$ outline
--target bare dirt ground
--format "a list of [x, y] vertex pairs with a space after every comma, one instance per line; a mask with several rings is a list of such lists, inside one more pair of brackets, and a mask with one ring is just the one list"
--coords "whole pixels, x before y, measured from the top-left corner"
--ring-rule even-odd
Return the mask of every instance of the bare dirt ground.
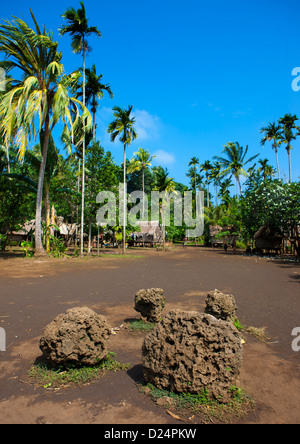
[[[110, 340], [109, 349], [116, 354], [118, 360], [130, 364], [129, 370], [116, 373], [108, 373], [94, 383], [80, 388], [55, 390], [39, 388], [27, 383], [27, 374], [34, 360], [41, 355], [38, 344], [43, 328], [59, 314], [74, 306], [87, 306], [106, 316], [111, 326], [116, 327], [128, 320], [138, 316], [133, 307], [135, 294], [140, 288], [160, 287], [164, 289], [167, 302], [166, 309], [179, 308], [203, 311], [207, 292], [215, 289], [235, 295], [238, 307], [237, 316], [242, 324], [259, 328], [266, 327], [267, 342], [261, 342], [248, 334], [244, 348], [244, 362], [239, 384], [249, 393], [256, 403], [255, 410], [236, 422], [255, 424], [300, 423], [300, 352], [292, 351], [292, 330], [300, 325], [300, 264], [280, 259], [259, 258], [240, 255], [225, 254], [219, 250], [188, 247], [169, 252], [143, 251], [130, 251], [127, 256], [74, 259], [31, 259], [13, 258], [8, 255], [0, 257], [0, 326], [6, 330], [7, 352], [0, 352], [0, 424], [26, 424], [37, 423], [60, 424], [183, 424], [180, 420], [175, 419], [163, 408], [141, 393], [136, 384], [141, 378], [141, 350], [144, 334], [121, 329]], [[200, 420], [194, 417], [190, 422], [195, 423]]]

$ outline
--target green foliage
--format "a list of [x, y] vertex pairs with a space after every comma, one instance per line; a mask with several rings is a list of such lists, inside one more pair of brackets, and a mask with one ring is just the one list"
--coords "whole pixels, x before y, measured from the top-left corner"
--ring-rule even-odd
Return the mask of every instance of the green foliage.
[[0, 234], [0, 249], [1, 251], [5, 251], [7, 240], [7, 235], [4, 235]]
[[21, 248], [23, 252], [25, 257], [33, 257], [34, 253], [35, 252], [31, 250], [34, 248], [34, 243], [32, 242], [26, 241], [22, 241], [21, 244]]
[[70, 365], [66, 368], [60, 365], [57, 369], [48, 363], [37, 363], [33, 365], [29, 372], [29, 377], [37, 385], [47, 389], [52, 388], [82, 386], [92, 382], [104, 375], [108, 371], [112, 371], [114, 372], [122, 370], [126, 370], [129, 366], [128, 364], [123, 364], [115, 359], [115, 353], [109, 352], [106, 357], [97, 364], [93, 366], [82, 366], [78, 367]]
[[52, 245], [52, 255], [57, 258], [60, 258], [65, 257], [67, 249], [67, 248], [64, 242], [60, 239], [52, 235], [50, 235], [50, 242]]
[[155, 327], [155, 323], [148, 322], [141, 319], [135, 319], [133, 320], [128, 322], [128, 326], [127, 328], [131, 331], [136, 331], [147, 332], [152, 331]]
[[[249, 410], [249, 408], [254, 408], [254, 403], [246, 392], [241, 388], [234, 386], [229, 389], [230, 400], [225, 403], [221, 399], [217, 400], [213, 400], [209, 395], [209, 391], [205, 388], [199, 393], [195, 394], [187, 392], [185, 393], [176, 393], [159, 389], [150, 383], [140, 389], [148, 394], [156, 401], [159, 399], [162, 401], [166, 398], [166, 407], [172, 406], [172, 410], [175, 409], [180, 412], [186, 412], [189, 414], [198, 414], [203, 415], [208, 419], [212, 421], [217, 420], [221, 420], [225, 422], [230, 422], [233, 417], [240, 417], [246, 414]], [[163, 405], [161, 401], [159, 405]]]
[[[300, 223], [300, 183], [285, 183], [281, 181], [268, 179], [262, 182], [250, 182], [249, 186], [245, 193], [242, 203], [242, 215], [245, 231], [250, 238], [254, 236], [255, 233], [263, 224], [270, 228], [272, 232], [290, 237], [291, 233], [295, 233], [297, 227]], [[300, 246], [297, 242], [296, 246], [299, 248]]]

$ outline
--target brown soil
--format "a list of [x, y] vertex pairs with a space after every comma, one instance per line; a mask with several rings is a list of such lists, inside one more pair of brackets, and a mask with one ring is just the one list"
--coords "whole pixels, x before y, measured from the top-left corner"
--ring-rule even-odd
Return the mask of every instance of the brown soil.
[[[203, 311], [205, 298], [208, 292], [215, 289], [235, 295], [238, 308], [237, 316], [242, 324], [266, 329], [267, 341], [262, 342], [247, 334], [244, 349], [244, 361], [239, 384], [251, 395], [257, 406], [242, 419], [233, 419], [235, 423], [300, 424], [300, 352], [292, 351], [292, 330], [300, 325], [299, 315], [300, 311], [300, 264], [286, 260], [262, 258], [225, 254], [219, 250], [188, 247], [169, 252], [143, 251], [129, 251], [127, 257], [109, 257], [74, 259], [28, 259], [16, 258], [5, 255], [0, 258], [0, 326], [5, 329], [7, 337], [7, 351], [0, 353], [0, 424], [30, 423], [115, 424], [183, 424], [169, 414], [172, 408], [166, 409], [157, 405], [147, 396], [141, 393], [137, 385], [142, 376], [141, 367], [141, 350], [144, 334], [121, 329], [110, 339], [109, 349], [116, 354], [118, 360], [131, 365], [129, 370], [116, 373], [108, 373], [94, 383], [80, 388], [54, 390], [39, 388], [27, 383], [27, 374], [34, 360], [42, 355], [37, 345], [43, 328], [59, 314], [74, 306], [87, 306], [104, 315], [114, 328], [139, 315], [134, 310], [134, 294], [141, 288], [159, 287], [164, 289], [167, 302], [165, 309], [178, 308]], [[201, 423], [201, 418], [193, 417], [188, 423]]]

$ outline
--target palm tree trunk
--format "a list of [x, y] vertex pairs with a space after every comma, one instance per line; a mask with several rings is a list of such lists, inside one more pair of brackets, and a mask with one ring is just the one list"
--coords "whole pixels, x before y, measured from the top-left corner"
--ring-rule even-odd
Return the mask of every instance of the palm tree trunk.
[[50, 251], [50, 205], [49, 190], [49, 186], [46, 187], [45, 198], [45, 210], [46, 228], [46, 232], [45, 236], [46, 240], [45, 245], [46, 243], [46, 252], [49, 253]]
[[145, 183], [144, 178], [145, 180], [144, 176], [145, 170], [143, 167], [142, 174], [142, 180], [143, 196], [143, 200], [142, 205], [143, 203], [142, 219], [144, 220], [145, 216], [145, 195], [144, 197], [145, 189]]
[[208, 209], [210, 207], [210, 203], [209, 188], [209, 183], [207, 180], [207, 205]]
[[37, 194], [36, 208], [35, 229], [35, 256], [46, 256], [47, 254], [43, 247], [42, 240], [42, 228], [41, 224], [42, 214], [42, 203], [43, 195], [44, 177], [47, 159], [48, 144], [50, 131], [49, 126], [49, 115], [47, 115], [45, 123], [44, 139], [43, 143], [42, 156], [39, 174]]
[[91, 254], [91, 232], [92, 224], [90, 220], [89, 222], [89, 230], [88, 245], [88, 254]]
[[127, 253], [126, 252], [126, 143], [124, 143], [124, 173], [123, 171], [124, 177], [124, 187], [123, 206], [123, 254]]
[[280, 172], [279, 165], [278, 150], [276, 146], [275, 147], [276, 162], [277, 164], [278, 178], [280, 181]]
[[95, 143], [96, 134], [95, 129], [96, 131], [96, 124], [95, 119], [96, 113], [97, 112], [93, 111], [93, 142]]
[[[75, 245], [77, 249], [78, 236], [78, 232], [79, 218], [79, 207], [77, 204], [77, 208], [76, 225], [76, 234]], [[81, 162], [79, 157], [78, 162], [78, 176], [77, 187], [78, 195], [80, 192], [80, 174]]]
[[[82, 195], [81, 216], [81, 256], [83, 256], [84, 244], [84, 214], [85, 192], [85, 123], [83, 120], [83, 140], [82, 161]], [[83, 104], [85, 107], [85, 40], [83, 36]]]
[[293, 182], [292, 181], [292, 175], [291, 160], [291, 149], [289, 144], [288, 143], [287, 149], [288, 153], [289, 165], [289, 183]]
[[241, 197], [242, 195], [242, 190], [240, 180], [238, 175], [237, 177], [237, 182], [239, 189]]

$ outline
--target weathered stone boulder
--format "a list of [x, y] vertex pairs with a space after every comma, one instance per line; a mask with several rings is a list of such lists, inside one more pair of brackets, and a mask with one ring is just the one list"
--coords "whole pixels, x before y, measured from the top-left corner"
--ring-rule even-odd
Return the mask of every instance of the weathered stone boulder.
[[213, 316], [217, 318], [217, 319], [221, 319], [227, 321], [231, 321], [235, 320], [237, 307], [235, 299], [233, 295], [229, 294], [224, 294], [218, 290], [215, 290], [207, 294], [206, 303], [206, 307], [204, 312]]
[[94, 365], [104, 358], [107, 354], [107, 344], [111, 331], [105, 317], [86, 307], [76, 307], [66, 311], [66, 313], [58, 315], [43, 331], [39, 344], [41, 350], [44, 356], [53, 364], [57, 364], [66, 366], [71, 365]]
[[163, 289], [157, 288], [152, 288], [150, 289], [142, 289], [137, 292], [135, 296], [135, 305], [134, 307], [137, 312], [141, 313], [141, 316], [145, 318], [150, 322], [157, 322], [160, 320], [163, 309], [165, 305], [165, 300], [164, 293]]
[[217, 319], [213, 316], [193, 311], [171, 310], [156, 326], [153, 332], [145, 338], [142, 349], [143, 372], [145, 380], [158, 388], [180, 393], [190, 393], [197, 394], [207, 388], [209, 397], [222, 399], [223, 403], [228, 400], [230, 387], [236, 383], [241, 369], [243, 357], [241, 339], [237, 329], [231, 323]]

